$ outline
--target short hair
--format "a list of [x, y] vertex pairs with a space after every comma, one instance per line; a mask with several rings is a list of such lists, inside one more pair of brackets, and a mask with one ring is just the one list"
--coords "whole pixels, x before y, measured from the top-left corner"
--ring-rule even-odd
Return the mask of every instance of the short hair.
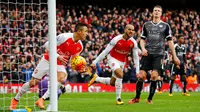
[[184, 35], [182, 34], [178, 34], [177, 37], [178, 40], [180, 37], [184, 37]]
[[75, 28], [75, 32], [77, 32], [79, 30], [83, 30], [83, 28], [84, 26], [88, 28], [88, 25], [84, 23], [80, 23], [76, 24]]
[[155, 5], [154, 8], [160, 8], [161, 10], [162, 11], [163, 11], [162, 7], [159, 5]]

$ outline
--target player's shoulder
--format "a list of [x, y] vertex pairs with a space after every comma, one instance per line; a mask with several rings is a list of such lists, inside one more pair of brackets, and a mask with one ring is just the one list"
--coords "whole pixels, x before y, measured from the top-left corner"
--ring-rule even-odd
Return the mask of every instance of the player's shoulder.
[[170, 25], [166, 22], [162, 21], [160, 23], [165, 25], [168, 26]]
[[118, 35], [112, 38], [114, 39], [111, 40], [115, 41], [118, 41], [122, 39], [123, 39], [123, 35], [121, 34], [119, 35]]
[[132, 37], [128, 40], [130, 40], [134, 43], [137, 43], [135, 39]]
[[63, 42], [71, 38], [73, 38], [73, 33], [62, 33], [57, 36], [57, 41]]
[[175, 48], [178, 47], [178, 43], [175, 43], [174, 46]]
[[71, 38], [73, 37], [73, 33], [62, 33], [58, 35], [58, 37]]
[[142, 25], [146, 26], [144, 25], [151, 25], [152, 23], [152, 21], [147, 21]]
[[57, 42], [60, 44], [68, 40], [68, 39], [73, 37], [73, 33], [62, 33], [58, 35], [57, 36]]

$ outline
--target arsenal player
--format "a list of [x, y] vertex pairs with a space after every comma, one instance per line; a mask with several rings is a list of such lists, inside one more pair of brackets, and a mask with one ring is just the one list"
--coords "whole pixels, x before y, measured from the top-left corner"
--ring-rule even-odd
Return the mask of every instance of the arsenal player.
[[[87, 25], [82, 23], [78, 23], [75, 27], [75, 32], [73, 33], [63, 33], [57, 36], [57, 54], [56, 52], [57, 58], [57, 71], [58, 81], [57, 85], [59, 90], [60, 88], [67, 78], [66, 65], [67, 64], [69, 59], [74, 56], [79, 55], [83, 49], [82, 40], [85, 40], [88, 33], [88, 27]], [[23, 94], [30, 90], [31, 87], [33, 87], [39, 83], [40, 81], [44, 76], [44, 75], [49, 74], [49, 41], [47, 41], [44, 46], [45, 47], [47, 51], [44, 54], [34, 71], [32, 75], [32, 79], [29, 81], [23, 84], [22, 88], [21, 89], [17, 94], [11, 101], [9, 109], [11, 110], [16, 109], [18, 102]], [[44, 100], [50, 96], [49, 94], [49, 90], [47, 90], [45, 94], [37, 101], [35, 103], [39, 108], [44, 109]]]
[[121, 105], [125, 103], [121, 100], [122, 81], [123, 77], [123, 71], [126, 59], [126, 57], [131, 50], [132, 50], [134, 59], [134, 62], [136, 66], [136, 72], [138, 75], [139, 71], [139, 60], [138, 51], [138, 47], [137, 43], [133, 37], [134, 31], [134, 26], [129, 24], [125, 26], [124, 34], [121, 34], [113, 38], [102, 53], [95, 59], [91, 65], [91, 67], [95, 68], [97, 63], [101, 60], [107, 55], [108, 63], [109, 66], [112, 70], [112, 77], [98, 77], [95, 73], [92, 78], [88, 84], [88, 86], [90, 86], [95, 82], [99, 82], [105, 84], [112, 85], [110, 86], [115, 86], [116, 90], [116, 103], [117, 105]]

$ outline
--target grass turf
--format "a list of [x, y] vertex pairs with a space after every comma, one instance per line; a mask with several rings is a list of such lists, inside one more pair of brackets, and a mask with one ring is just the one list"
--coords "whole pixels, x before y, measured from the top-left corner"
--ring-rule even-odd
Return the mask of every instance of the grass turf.
[[[194, 92], [192, 92], [190, 97], [184, 96], [182, 96], [182, 93], [173, 93], [173, 96], [171, 97], [168, 96], [168, 93], [164, 93], [160, 95], [159, 96], [156, 92], [155, 94], [152, 105], [147, 104], [146, 101], [147, 96], [148, 98], [148, 93], [142, 93], [140, 101], [140, 103], [130, 105], [128, 102], [134, 95], [135, 97], [135, 93], [122, 93], [122, 100], [126, 103], [123, 105], [116, 105], [115, 97], [115, 93], [67, 93], [63, 95], [59, 98], [58, 105], [58, 110], [64, 112], [199, 112], [200, 110], [200, 93]], [[20, 101], [18, 108], [24, 108], [24, 106], [28, 106], [34, 111], [39, 111], [40, 109], [34, 106], [34, 102], [37, 100], [37, 96], [29, 93], [23, 96]], [[6, 110], [8, 107], [10, 103], [11, 96], [15, 96], [14, 95], [8, 94], [0, 94], [0, 112], [7, 112]], [[47, 100], [44, 105], [47, 106], [48, 102]]]

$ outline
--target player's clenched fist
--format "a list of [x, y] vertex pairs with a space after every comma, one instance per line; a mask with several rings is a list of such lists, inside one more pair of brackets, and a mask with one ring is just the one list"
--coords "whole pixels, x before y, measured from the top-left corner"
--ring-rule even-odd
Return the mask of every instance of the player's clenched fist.
[[68, 62], [68, 56], [65, 56], [61, 55], [59, 56], [58, 57], [59, 62], [60, 61], [62, 65], [66, 65]]

